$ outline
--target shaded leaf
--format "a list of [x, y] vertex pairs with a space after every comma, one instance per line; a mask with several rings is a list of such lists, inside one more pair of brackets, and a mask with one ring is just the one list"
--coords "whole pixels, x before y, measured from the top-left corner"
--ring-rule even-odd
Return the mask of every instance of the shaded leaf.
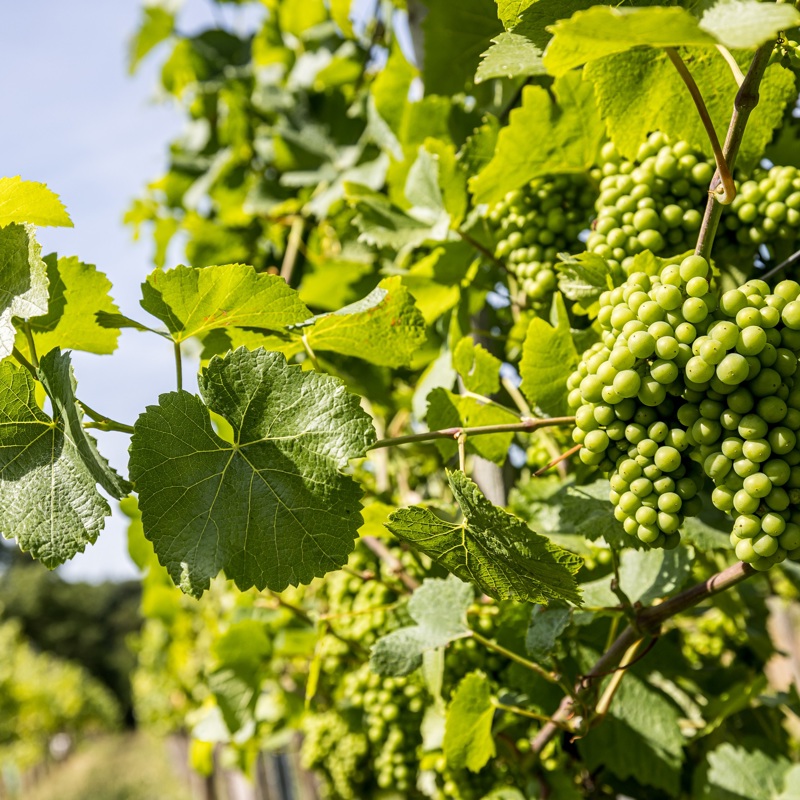
[[545, 603], [554, 599], [580, 603], [580, 594], [573, 576], [581, 566], [582, 560], [532, 531], [518, 518], [493, 505], [485, 498], [476, 485], [461, 472], [447, 472], [449, 483], [464, 517], [461, 523], [451, 523], [439, 518], [426, 508], [414, 507], [400, 510], [391, 516], [387, 526], [392, 533], [428, 555], [458, 577], [473, 583], [490, 597]]
[[547, 661], [555, 651], [559, 638], [568, 626], [571, 620], [571, 609], [560, 607], [553, 604], [547, 608], [535, 607], [532, 611], [526, 635], [526, 648], [529, 655], [536, 661]]
[[[288, 365], [281, 354], [239, 349], [221, 358], [215, 357], [198, 378], [202, 399], [182, 391], [160, 395], [158, 406], [150, 406], [137, 420], [131, 446], [130, 471], [138, 493], [145, 534], [153, 543], [160, 561], [183, 591], [199, 597], [221, 569], [243, 589], [255, 586], [278, 591], [341, 567], [346, 561], [361, 523], [358, 484], [340, 472], [352, 458], [363, 456], [375, 433], [368, 417], [338, 379]], [[235, 433], [235, 444], [220, 439], [214, 431], [208, 410], [226, 418]]]
[[412, 596], [408, 604], [408, 613], [416, 624], [400, 628], [380, 638], [372, 649], [370, 664], [373, 671], [383, 675], [398, 676], [407, 675], [422, 665], [424, 652], [439, 648], [443, 648], [454, 640], [472, 635], [467, 623], [467, 610], [474, 598], [474, 590], [471, 584], [465, 583], [452, 575], [445, 579], [426, 579]]
[[12, 224], [0, 229], [0, 358], [4, 358], [13, 351], [15, 335], [14, 317], [26, 318], [38, 316], [47, 312], [48, 302], [48, 281], [46, 264], [41, 258], [41, 248], [34, 237], [34, 228], [29, 225]]
[[111, 511], [106, 501], [97, 491], [95, 477], [67, 432], [64, 418], [52, 420], [37, 406], [33, 379], [25, 369], [5, 360], [0, 363], [0, 532], [6, 538], [16, 538], [21, 549], [30, 553], [51, 569], [68, 560], [95, 541]]
[[493, 355], [480, 344], [476, 344], [472, 338], [468, 336], [461, 339], [453, 354], [453, 366], [461, 377], [467, 390], [486, 396], [489, 396], [499, 391], [500, 383], [499, 371], [501, 366], [501, 361]]

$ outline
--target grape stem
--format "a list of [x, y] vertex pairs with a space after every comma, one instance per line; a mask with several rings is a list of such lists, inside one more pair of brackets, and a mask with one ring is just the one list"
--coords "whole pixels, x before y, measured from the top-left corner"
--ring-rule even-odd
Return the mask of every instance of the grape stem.
[[546, 427], [574, 425], [575, 416], [567, 417], [539, 418], [524, 418], [518, 423], [512, 423], [493, 425], [469, 427], [455, 427], [379, 440], [366, 449], [370, 450], [412, 443], [432, 441], [438, 439], [447, 439], [456, 440], [462, 435], [471, 436], [515, 432], [527, 432]]
[[[759, 102], [759, 87], [771, 55], [774, 43], [770, 41], [757, 50], [746, 75], [735, 98], [734, 107], [723, 150], [723, 155], [729, 170], [733, 171], [747, 123], [752, 112]], [[715, 191], [722, 182], [718, 171], [712, 180], [709, 190], [709, 196], [695, 251], [697, 255], [709, 259], [722, 211], [722, 206]]]
[[729, 50], [723, 45], [717, 43], [716, 47], [728, 64], [733, 74], [735, 80], [738, 86], [741, 87], [745, 79], [745, 77], [739, 65]]
[[34, 339], [30, 322], [27, 319], [22, 326], [28, 345], [30, 355], [30, 359], [34, 366], [38, 368], [39, 366], [39, 362]]
[[593, 682], [620, 664], [631, 647], [645, 636], [657, 634], [662, 624], [674, 616], [731, 587], [756, 574], [756, 569], [745, 563], [739, 562], [657, 605], [646, 608], [636, 613], [635, 624], [628, 625], [588, 672], [576, 684], [573, 697], [565, 696], [550, 721], [542, 727], [532, 741], [532, 752], [540, 753], [559, 730], [559, 724], [568, 721], [572, 715], [575, 704], [585, 699], [590, 694]]
[[779, 273], [800, 263], [800, 251], [797, 251], [784, 261], [760, 277], [763, 280], [767, 281], [769, 280]]
[[665, 51], [686, 85], [694, 102], [707, 133], [714, 155], [721, 187], [714, 189], [714, 195], [721, 204], [726, 205], [732, 202], [736, 194], [736, 187], [728, 164], [706, 105], [698, 86], [687, 66], [676, 49], [668, 46]]
[[177, 391], [182, 391], [182, 359], [181, 346], [180, 342], [174, 342], [174, 354], [176, 374]]
[[291, 284], [292, 277], [300, 248], [305, 225], [305, 218], [299, 215], [292, 220], [285, 252], [280, 271], [280, 276], [284, 279], [287, 284]]
[[535, 673], [549, 682], [554, 683], [559, 683], [559, 676], [552, 672], [506, 648], [472, 630], [471, 635], [473, 639], [488, 649], [498, 653]]
[[546, 465], [533, 473], [533, 477], [540, 477], [550, 469], [561, 464], [563, 462], [568, 458], [576, 453], [584, 446], [580, 443], [575, 445], [565, 452], [560, 454]]

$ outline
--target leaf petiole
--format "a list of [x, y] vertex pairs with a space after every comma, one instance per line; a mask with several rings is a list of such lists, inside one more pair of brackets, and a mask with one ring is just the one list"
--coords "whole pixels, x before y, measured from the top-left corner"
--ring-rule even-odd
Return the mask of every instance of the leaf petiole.
[[559, 676], [552, 672], [506, 648], [492, 640], [486, 638], [472, 630], [471, 637], [488, 649], [500, 654], [535, 673], [549, 682], [559, 684]]

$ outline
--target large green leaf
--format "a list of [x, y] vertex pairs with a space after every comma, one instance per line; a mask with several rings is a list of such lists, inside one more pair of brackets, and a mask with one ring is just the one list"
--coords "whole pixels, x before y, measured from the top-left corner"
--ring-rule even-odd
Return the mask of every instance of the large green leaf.
[[542, 87], [528, 86], [523, 90], [521, 107], [511, 112], [509, 125], [501, 130], [494, 157], [484, 170], [469, 181], [476, 203], [494, 203], [500, 201], [507, 192], [523, 185], [534, 178], [549, 173], [586, 171], [594, 164], [606, 132], [598, 112], [592, 86], [576, 73], [564, 76], [554, 83], [551, 94]]
[[15, 336], [14, 317], [28, 318], [46, 314], [48, 306], [48, 281], [46, 264], [41, 258], [41, 247], [34, 238], [34, 229], [32, 225], [11, 224], [0, 228], [0, 359], [12, 353]]
[[777, 39], [778, 33], [800, 26], [800, 10], [789, 4], [762, 3], [758, 0], [718, 0], [715, 4], [704, 12], [701, 18], [699, 27], [715, 37], [718, 42], [732, 49], [752, 49], [772, 39]]
[[[586, 78], [594, 84], [598, 104], [610, 136], [620, 153], [634, 159], [641, 143], [652, 130], [661, 130], [673, 139], [684, 139], [697, 148], [712, 155], [706, 131], [681, 78], [664, 52], [652, 49], [638, 49], [592, 62], [585, 69]], [[748, 168], [760, 158], [776, 127], [780, 125], [786, 105], [796, 97], [793, 73], [777, 64], [768, 67], [759, 89], [760, 101], [750, 117], [737, 164]], [[702, 93], [715, 128], [721, 136], [727, 127], [737, 87], [726, 61], [716, 49], [694, 48], [680, 49]]]
[[494, 0], [462, 0], [455, 14], [450, 0], [424, 0], [428, 11], [422, 24], [425, 43], [422, 74], [426, 93], [444, 95], [458, 94], [469, 86], [477, 69], [480, 55], [485, 49], [489, 39], [502, 31], [502, 26], [498, 20]]
[[513, 29], [516, 34], [525, 36], [543, 51], [552, 37], [551, 27], [556, 21], [568, 18], [575, 12], [586, 9], [594, 5], [594, 0], [535, 0], [524, 9], [520, 15], [518, 22]]
[[494, 598], [546, 603], [550, 600], [567, 600], [574, 603], [580, 603], [580, 594], [573, 576], [583, 563], [581, 559], [535, 533], [520, 519], [491, 504], [472, 481], [459, 471], [447, 473], [450, 486], [463, 514], [462, 523], [451, 523], [439, 518], [427, 508], [413, 507], [399, 510], [391, 516], [387, 525], [391, 532], [435, 560], [459, 578], [472, 582], [488, 595]]
[[628, 673], [619, 685], [608, 715], [599, 730], [578, 741], [578, 749], [592, 771], [600, 766], [622, 779], [632, 778], [642, 784], [663, 790], [670, 798], [679, 796], [681, 766], [684, 760], [683, 744], [684, 740], [680, 728], [681, 715], [677, 707], [634, 675]]
[[[338, 379], [288, 365], [281, 354], [241, 348], [221, 358], [215, 357], [198, 378], [202, 399], [182, 391], [161, 395], [158, 406], [150, 406], [137, 420], [131, 446], [130, 472], [138, 493], [145, 534], [152, 542], [161, 562], [184, 592], [199, 596], [221, 569], [243, 589], [253, 586], [280, 590], [340, 568], [346, 561], [361, 522], [358, 485], [341, 471], [352, 458], [362, 457], [375, 435], [369, 418]], [[234, 443], [222, 440], [214, 431], [208, 410], [220, 415], [233, 427]]]
[[41, 227], [50, 226], [72, 227], [72, 223], [67, 212], [58, 195], [51, 191], [45, 184], [23, 180], [18, 176], [10, 178], [0, 178], [0, 227], [15, 223], [27, 223]]
[[606, 56], [627, 51], [635, 47], [646, 46], [657, 48], [695, 45], [712, 46], [716, 43], [714, 37], [699, 28], [697, 18], [685, 9], [661, 7], [622, 9], [599, 5], [575, 13], [570, 19], [558, 21], [552, 29], [553, 37], [545, 52], [544, 63], [550, 73], [557, 76], [562, 75], [574, 68]]
[[464, 677], [456, 689], [447, 712], [443, 749], [448, 765], [454, 769], [467, 769], [478, 773], [495, 754], [495, 746], [491, 730], [495, 710], [491, 700], [491, 690], [486, 676], [481, 672], [473, 672]]
[[335, 352], [360, 358], [381, 366], [397, 367], [409, 365], [426, 339], [425, 322], [412, 297], [399, 276], [384, 278], [369, 295], [358, 302], [332, 313], [318, 317], [306, 334], [308, 343], [314, 350]]
[[789, 766], [787, 759], [779, 754], [771, 755], [761, 750], [744, 748], [729, 742], [724, 742], [707, 754], [707, 762], [701, 768], [695, 778], [695, 796], [700, 800], [778, 800], [784, 781], [784, 776]]
[[372, 651], [370, 663], [373, 670], [382, 675], [400, 676], [408, 674], [422, 665], [423, 655], [427, 651], [444, 647], [454, 640], [470, 636], [471, 631], [467, 624], [467, 610], [474, 599], [474, 590], [471, 584], [465, 583], [452, 575], [445, 579], [426, 579], [414, 593], [408, 604], [408, 613], [416, 624], [400, 628], [379, 639]]
[[166, 271], [154, 270], [142, 286], [142, 307], [166, 325], [174, 341], [179, 342], [215, 329], [234, 327], [249, 327], [277, 331], [308, 319], [311, 315], [294, 290], [279, 276], [257, 273], [253, 267], [241, 263], [201, 268], [181, 266]]
[[529, 325], [523, 346], [520, 372], [522, 379], [521, 388], [529, 402], [547, 414], [558, 415], [566, 410], [567, 380], [576, 366], [579, 358], [573, 340], [568, 315], [561, 294], [555, 294], [554, 305], [555, 326], [551, 326], [539, 317], [534, 317]]
[[[11, 361], [0, 362], [0, 532], [6, 538], [15, 538], [23, 551], [28, 551], [48, 567], [53, 568], [65, 562], [94, 542], [104, 525], [104, 519], [111, 510], [96, 488], [98, 464], [90, 468], [96, 450], [84, 433], [76, 443], [71, 437], [75, 421], [74, 401], [66, 419], [56, 409], [56, 418], [51, 420], [36, 404], [34, 380], [24, 368], [15, 366]], [[56, 380], [49, 387], [60, 407], [66, 409], [71, 400], [61, 392], [65, 387]], [[65, 357], [53, 350], [52, 361], [69, 364]]]
[[103, 273], [98, 271], [94, 265], [82, 263], [77, 257], [58, 257], [52, 254], [45, 258], [49, 283], [49, 296], [48, 309], [45, 315], [32, 317], [30, 321], [38, 352], [43, 353], [57, 347], [79, 350], [101, 354], [110, 354], [116, 350], [119, 333], [119, 328], [102, 326], [97, 320], [96, 312], [112, 315], [118, 314], [119, 310], [108, 293], [112, 285]]

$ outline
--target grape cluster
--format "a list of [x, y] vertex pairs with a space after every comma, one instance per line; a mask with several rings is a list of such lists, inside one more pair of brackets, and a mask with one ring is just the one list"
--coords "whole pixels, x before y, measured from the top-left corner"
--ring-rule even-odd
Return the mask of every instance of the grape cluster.
[[731, 205], [732, 213], [724, 215], [722, 222], [730, 237], [734, 237], [739, 247], [754, 248], [766, 244], [781, 257], [794, 249], [800, 230], [800, 170], [792, 166], [775, 166], [769, 169], [757, 168], [751, 178], [741, 183], [739, 190]]
[[519, 282], [533, 309], [549, 307], [549, 303], [557, 284], [555, 266], [558, 254], [563, 252], [574, 253], [584, 249], [579, 241], [580, 232], [588, 228], [596, 195], [591, 183], [585, 176], [575, 174], [535, 179], [522, 189], [511, 192], [488, 212], [487, 219], [496, 230], [499, 238], [495, 251], [496, 257], [504, 262]]
[[628, 267], [636, 254], [648, 249], [655, 254], [672, 255], [682, 253], [692, 248], [702, 221], [702, 209], [714, 171], [714, 164], [684, 141], [670, 143], [664, 134], [656, 132], [650, 135], [633, 161], [623, 159], [610, 141], [602, 148], [600, 166], [595, 171], [595, 177], [599, 180], [600, 192], [596, 205], [597, 216], [586, 244], [588, 250], [604, 257], [615, 266]]
[[772, 292], [764, 281], [752, 280], [719, 296], [711, 284], [709, 264], [700, 256], [691, 256], [676, 264], [666, 266], [657, 278], [634, 272], [623, 285], [603, 294], [598, 319], [603, 331], [602, 340], [588, 351], [568, 383], [570, 404], [576, 411], [575, 441], [581, 443], [580, 460], [611, 473], [611, 499], [625, 531], [654, 546], [675, 547], [683, 517], [702, 510], [698, 492], [705, 474], [713, 483], [712, 503], [735, 518], [731, 539], [739, 558], [762, 570], [788, 557], [800, 557], [800, 448], [796, 439], [800, 424], [800, 383], [794, 388], [800, 350], [800, 284], [785, 280]]

